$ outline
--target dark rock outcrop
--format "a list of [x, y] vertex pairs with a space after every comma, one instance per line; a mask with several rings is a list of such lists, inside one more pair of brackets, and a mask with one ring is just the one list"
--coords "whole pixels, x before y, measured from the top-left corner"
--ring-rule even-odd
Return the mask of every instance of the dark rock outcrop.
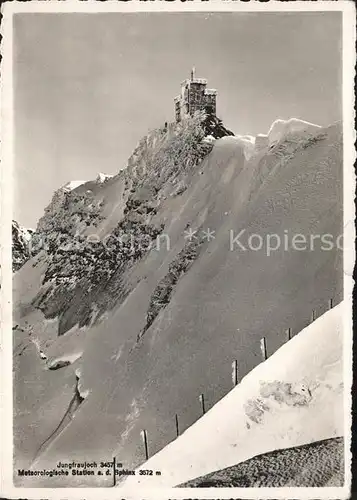
[[206, 135], [210, 135], [217, 139], [227, 136], [234, 136], [235, 134], [224, 126], [222, 120], [218, 118], [218, 117], [214, 115], [208, 114], [205, 118], [203, 123], [204, 129]]
[[12, 222], [12, 268], [14, 272], [21, 268], [26, 261], [30, 258], [31, 254], [31, 239], [33, 234], [33, 230], [24, 228], [18, 224], [14, 219]]

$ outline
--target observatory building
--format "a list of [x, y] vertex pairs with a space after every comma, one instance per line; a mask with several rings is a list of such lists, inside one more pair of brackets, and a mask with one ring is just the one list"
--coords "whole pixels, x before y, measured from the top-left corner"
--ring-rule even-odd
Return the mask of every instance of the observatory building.
[[184, 80], [181, 84], [181, 92], [179, 96], [175, 97], [174, 101], [175, 103], [175, 112], [176, 122], [181, 121], [184, 117], [189, 115], [192, 116], [197, 111], [205, 111], [207, 114], [216, 115], [216, 102], [217, 90], [213, 89], [207, 89], [207, 80], [203, 78], [196, 78], [194, 67], [191, 72], [191, 78]]

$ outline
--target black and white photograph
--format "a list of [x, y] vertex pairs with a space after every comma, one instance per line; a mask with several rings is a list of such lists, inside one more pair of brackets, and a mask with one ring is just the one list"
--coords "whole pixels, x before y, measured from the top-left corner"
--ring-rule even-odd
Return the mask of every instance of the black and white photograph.
[[353, 103], [355, 8], [352, 2], [186, 2], [76, 2], [13, 2], [4, 9], [2, 119], [5, 141], [2, 166], [2, 236], [10, 238], [2, 253], [2, 398], [4, 450], [1, 496], [7, 498], [239, 498], [349, 498], [352, 354], [352, 301], [354, 254], [354, 116]]

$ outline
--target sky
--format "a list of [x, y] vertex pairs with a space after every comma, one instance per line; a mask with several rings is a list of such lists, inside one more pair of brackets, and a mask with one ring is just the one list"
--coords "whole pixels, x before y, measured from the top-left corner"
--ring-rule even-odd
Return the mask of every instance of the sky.
[[196, 76], [208, 78], [208, 86], [218, 89], [217, 114], [228, 128], [239, 135], [266, 133], [274, 119], [296, 117], [325, 126], [341, 119], [341, 52], [342, 38], [341, 12], [245, 13], [160, 13], [57, 13], [16, 14], [14, 21], [14, 115], [15, 125], [14, 218], [24, 226], [35, 227], [54, 191], [71, 180], [87, 180], [95, 178], [98, 172], [113, 174], [126, 166], [128, 158], [142, 136], [152, 129], [174, 119], [174, 97], [179, 93], [181, 80], [189, 77], [192, 65], [196, 67]]

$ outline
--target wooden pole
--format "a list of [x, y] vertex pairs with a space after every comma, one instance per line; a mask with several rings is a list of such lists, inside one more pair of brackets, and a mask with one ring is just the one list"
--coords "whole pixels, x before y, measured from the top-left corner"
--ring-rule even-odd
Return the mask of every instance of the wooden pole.
[[176, 431], [176, 435], [178, 438], [179, 434], [179, 429], [178, 416], [179, 415], [175, 414], [175, 419]]
[[232, 363], [232, 378], [233, 386], [236, 386], [238, 383], [238, 361], [236, 360], [235, 359]]
[[316, 312], [313, 308], [311, 318], [311, 322], [315, 321], [316, 317]]
[[113, 460], [113, 485], [115, 488], [116, 484], [116, 459], [114, 455]]
[[267, 358], [267, 354], [266, 339], [265, 337], [264, 337], [260, 340], [260, 344], [261, 352], [263, 360], [264, 362]]
[[148, 449], [148, 445], [147, 432], [146, 430], [142, 430], [141, 432], [141, 436], [143, 441], [145, 453], [145, 457], [147, 461], [149, 457]]
[[333, 299], [329, 299], [329, 309], [332, 309], [333, 307]]
[[286, 331], [286, 338], [288, 342], [291, 338], [291, 334], [292, 332], [290, 326]]
[[201, 403], [202, 411], [202, 415], [206, 414], [205, 413], [205, 403], [204, 394], [200, 394], [199, 399]]

